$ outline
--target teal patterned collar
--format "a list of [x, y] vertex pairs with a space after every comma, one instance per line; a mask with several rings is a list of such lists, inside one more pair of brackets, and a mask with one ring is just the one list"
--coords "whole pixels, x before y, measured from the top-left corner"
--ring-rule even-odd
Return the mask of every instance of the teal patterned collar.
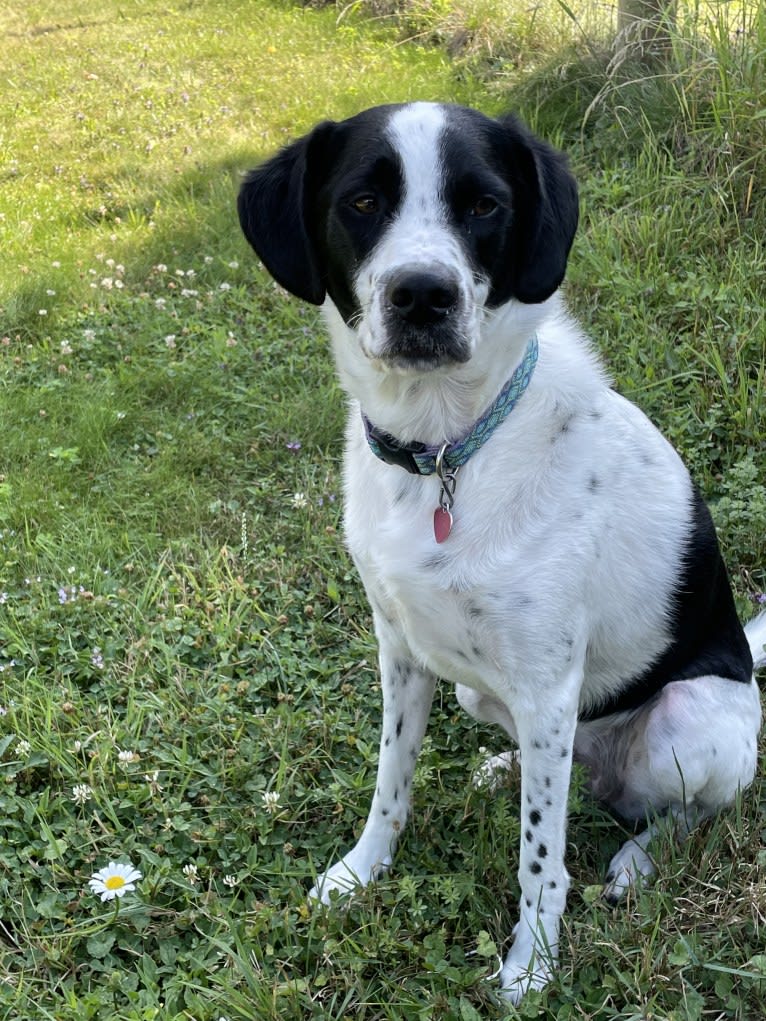
[[528, 343], [523, 358], [491, 406], [485, 411], [466, 436], [452, 443], [434, 446], [418, 443], [403, 445], [389, 434], [377, 429], [362, 412], [368, 444], [373, 453], [384, 462], [401, 466], [413, 474], [430, 475], [437, 472], [437, 459], [451, 472], [462, 466], [490, 438], [494, 431], [508, 416], [529, 385], [538, 357], [538, 342], [536, 334]]

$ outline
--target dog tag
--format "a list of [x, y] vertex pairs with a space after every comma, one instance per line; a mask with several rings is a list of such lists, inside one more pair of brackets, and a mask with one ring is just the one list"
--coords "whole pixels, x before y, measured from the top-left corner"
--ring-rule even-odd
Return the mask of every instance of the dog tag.
[[449, 536], [453, 525], [453, 518], [451, 512], [445, 508], [439, 507], [434, 511], [433, 524], [435, 540], [439, 544], [443, 543]]

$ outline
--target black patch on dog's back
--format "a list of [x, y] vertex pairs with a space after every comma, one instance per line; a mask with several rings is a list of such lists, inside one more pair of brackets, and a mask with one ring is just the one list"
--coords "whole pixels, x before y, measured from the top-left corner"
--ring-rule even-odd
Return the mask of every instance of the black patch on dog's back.
[[712, 675], [748, 684], [752, 678], [753, 662], [747, 639], [738, 617], [725, 565], [721, 555], [712, 518], [696, 486], [693, 486], [690, 532], [682, 571], [676, 587], [671, 623], [672, 639], [665, 651], [644, 673], [632, 679], [606, 702], [581, 714], [579, 718], [587, 721], [638, 708], [670, 682]]

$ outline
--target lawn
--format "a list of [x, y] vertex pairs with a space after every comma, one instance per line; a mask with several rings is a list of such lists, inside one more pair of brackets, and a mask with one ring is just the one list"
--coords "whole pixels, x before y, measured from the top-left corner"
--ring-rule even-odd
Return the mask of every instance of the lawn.
[[[339, 474], [343, 407], [315, 310], [286, 299], [261, 272], [239, 231], [234, 204], [240, 172], [324, 116], [342, 117], [373, 103], [419, 97], [471, 102], [492, 113], [509, 104], [570, 150], [582, 186], [583, 216], [567, 289], [622, 391], [644, 407], [680, 449], [712, 504], [743, 617], [754, 613], [766, 588], [766, 273], [764, 187], [766, 25], [743, 3], [742, 30], [712, 20], [679, 74], [607, 76], [590, 39], [584, 56], [563, 51], [561, 9], [515, 27], [540, 42], [524, 66], [518, 50], [493, 38], [503, 3], [484, 1], [460, 28], [454, 3], [423, 4], [419, 19], [365, 18], [360, 10], [269, 1], [34, 0], [0, 7], [0, 624], [0, 1014], [3, 1021], [263, 1021], [267, 1019], [456, 1019], [509, 1017], [488, 980], [515, 924], [518, 777], [492, 796], [472, 789], [468, 777], [499, 736], [462, 716], [451, 689], [440, 690], [414, 782], [414, 818], [390, 877], [342, 911], [311, 911], [305, 901], [312, 878], [362, 826], [374, 781], [380, 711], [371, 619], [342, 541]], [[511, 1017], [760, 1021], [766, 1014], [765, 790], [760, 778], [733, 809], [702, 828], [681, 848], [659, 841], [657, 882], [614, 911], [598, 897], [603, 868], [625, 835], [588, 797], [578, 776], [571, 797], [569, 867], [573, 877], [560, 978]], [[111, 861], [132, 863], [143, 876], [126, 896], [102, 903], [87, 881]]]

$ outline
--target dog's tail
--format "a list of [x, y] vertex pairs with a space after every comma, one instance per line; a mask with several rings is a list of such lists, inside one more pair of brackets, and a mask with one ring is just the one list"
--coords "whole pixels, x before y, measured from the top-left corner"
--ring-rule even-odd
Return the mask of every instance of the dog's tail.
[[745, 627], [745, 632], [752, 654], [755, 669], [766, 665], [766, 610], [748, 623]]

